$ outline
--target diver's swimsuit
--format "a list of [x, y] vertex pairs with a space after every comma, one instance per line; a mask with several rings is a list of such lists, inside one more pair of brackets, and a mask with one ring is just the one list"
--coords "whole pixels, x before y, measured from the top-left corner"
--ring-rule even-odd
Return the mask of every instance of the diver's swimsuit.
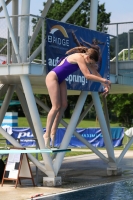
[[58, 63], [58, 64], [64, 59], [64, 62], [59, 66], [57, 66], [51, 70], [54, 71], [56, 74], [57, 75], [59, 84], [61, 84], [65, 78], [71, 74], [79, 69], [79, 68], [78, 64], [74, 64], [70, 63], [67, 61], [67, 57], [65, 58], [62, 58]]

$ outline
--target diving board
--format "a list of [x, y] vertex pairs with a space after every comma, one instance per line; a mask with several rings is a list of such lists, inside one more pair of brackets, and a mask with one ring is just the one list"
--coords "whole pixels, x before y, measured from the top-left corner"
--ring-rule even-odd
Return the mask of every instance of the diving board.
[[23, 148], [19, 148], [15, 147], [13, 149], [7, 150], [0, 150], [0, 154], [8, 154], [8, 157], [4, 172], [1, 186], [3, 186], [4, 180], [12, 180], [16, 181], [15, 186], [16, 189], [18, 182], [21, 184], [20, 180], [21, 178], [26, 179], [31, 179], [33, 183], [34, 187], [35, 185], [32, 173], [29, 162], [27, 155], [29, 153], [54, 153], [67, 152], [72, 150], [70, 149], [37, 149], [27, 150]]
[[15, 150], [12, 149], [10, 150], [0, 150], [0, 154], [12, 154], [23, 153], [27, 153], [25, 154], [30, 153], [54, 153], [67, 152], [72, 150], [70, 149], [41, 149], [27, 150], [13, 149]]

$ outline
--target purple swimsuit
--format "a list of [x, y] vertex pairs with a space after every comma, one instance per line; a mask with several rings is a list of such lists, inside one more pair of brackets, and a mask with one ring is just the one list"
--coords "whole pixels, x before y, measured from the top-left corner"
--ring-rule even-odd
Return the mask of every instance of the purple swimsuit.
[[[63, 64], [59, 66], [57, 66], [51, 70], [54, 71], [56, 74], [57, 75], [59, 84], [61, 84], [66, 77], [79, 69], [79, 68], [78, 64], [74, 64], [70, 63], [67, 61], [67, 57], [66, 57]], [[63, 57], [63, 59], [58, 62], [60, 62], [64, 59]]]

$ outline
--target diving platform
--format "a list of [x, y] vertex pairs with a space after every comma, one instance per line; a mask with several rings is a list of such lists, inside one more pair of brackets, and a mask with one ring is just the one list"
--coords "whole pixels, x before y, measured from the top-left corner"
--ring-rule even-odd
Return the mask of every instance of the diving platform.
[[[7, 41], [7, 58], [6, 62], [0, 65], [0, 97], [5, 96], [0, 111], [0, 124], [3, 120], [14, 92], [16, 93], [18, 97], [33, 134], [35, 138], [37, 138], [40, 149], [45, 149], [45, 146], [43, 138], [43, 129], [36, 103], [43, 109], [48, 112], [50, 108], [33, 94], [48, 94], [45, 83], [46, 71], [47, 66], [46, 66], [44, 57], [45, 53], [45, 44], [44, 21], [48, 11], [52, 3], [52, 0], [47, 0], [47, 1], [40, 17], [38, 15], [36, 18], [37, 23], [35, 27], [33, 23], [34, 30], [32, 29], [30, 24], [34, 16], [30, 14], [30, 4], [33, 1], [27, 0], [22, 0], [21, 9], [21, 13], [19, 16], [18, 9], [19, 1], [17, 0], [8, 1], [0, 0], [4, 14], [4, 17], [0, 19], [4, 25], [3, 33], [0, 37], [4, 38], [3, 46]], [[116, 175], [119, 170], [119, 164], [132, 142], [132, 138], [128, 145], [120, 156], [118, 161], [116, 160], [110, 134], [108, 121], [109, 123], [108, 115], [104, 115], [100, 99], [98, 92], [93, 92], [74, 90], [68, 90], [68, 95], [80, 95], [77, 101], [69, 124], [68, 124], [62, 119], [60, 123], [66, 128], [66, 132], [60, 145], [59, 149], [67, 149], [71, 138], [73, 134], [90, 149], [101, 159], [107, 164], [107, 171], [109, 175], [115, 170]], [[88, 141], [75, 131], [77, 125], [87, 114], [94, 104], [99, 121], [100, 127], [102, 132], [108, 157], [106, 156], [88, 142]], [[113, 62], [110, 63], [110, 78], [112, 85], [110, 92], [112, 94], [132, 93], [133, 87], [132, 76], [127, 76], [127, 71], [131, 75], [131, 69], [132, 61], [128, 63], [118, 65]], [[29, 159], [43, 172], [49, 177], [54, 179], [58, 177], [58, 173], [64, 158], [65, 152], [57, 153], [53, 159], [48, 153], [42, 151], [43, 164], [41, 163], [29, 153], [28, 154]], [[97, 22], [97, 14], [98, 0], [91, 0], [90, 17], [90, 29], [96, 30]], [[0, 132], [4, 138], [6, 138], [14, 147], [22, 148], [20, 144], [0, 126]], [[61, 22], [66, 22], [67, 20], [83, 1], [84, 0], [78, 0], [69, 11], [62, 19]], [[92, 102], [82, 114], [81, 113], [89, 92], [92, 96]], [[33, 45], [37, 37], [41, 31], [42, 42], [36, 47]], [[10, 17], [7, 10], [6, 3], [12, 3], [12, 17]], [[41, 63], [34, 62], [38, 55], [41, 59]], [[106, 100], [105, 102], [105, 108], [106, 106]]]
[[[35, 63], [23, 63], [17, 64], [19, 63], [5, 64], [1, 64], [0, 67], [0, 84], [7, 85], [11, 85], [16, 84], [21, 86], [21, 82], [20, 77], [21, 75], [25, 75], [29, 78], [32, 88], [34, 94], [48, 94], [47, 89], [45, 84], [46, 70], [46, 65], [37, 63], [33, 62]], [[116, 62], [110, 62], [110, 79], [112, 83], [110, 94], [131, 93], [133, 92], [133, 61], [120, 61], [118, 65], [118, 75], [116, 75]], [[68, 95], [79, 95], [81, 91], [77, 90], [68, 90]]]

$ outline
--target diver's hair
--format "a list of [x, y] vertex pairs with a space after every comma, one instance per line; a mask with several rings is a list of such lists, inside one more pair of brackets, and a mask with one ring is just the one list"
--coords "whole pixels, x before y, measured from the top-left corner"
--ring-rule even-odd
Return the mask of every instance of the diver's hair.
[[93, 48], [89, 48], [85, 47], [81, 46], [83, 47], [76, 47], [71, 49], [66, 52], [66, 54], [79, 53], [84, 53], [88, 55], [89, 55], [90, 59], [95, 60], [97, 62], [98, 62], [99, 54], [97, 50]]
[[95, 60], [93, 61], [98, 62], [99, 58], [99, 53], [96, 49], [92, 48], [88, 49], [87, 55], [88, 54], [90, 58], [90, 59]]
[[67, 51], [66, 54], [77, 53], [85, 53], [89, 50], [87, 49], [89, 48], [85, 47], [81, 46], [83, 47], [75, 47]]

